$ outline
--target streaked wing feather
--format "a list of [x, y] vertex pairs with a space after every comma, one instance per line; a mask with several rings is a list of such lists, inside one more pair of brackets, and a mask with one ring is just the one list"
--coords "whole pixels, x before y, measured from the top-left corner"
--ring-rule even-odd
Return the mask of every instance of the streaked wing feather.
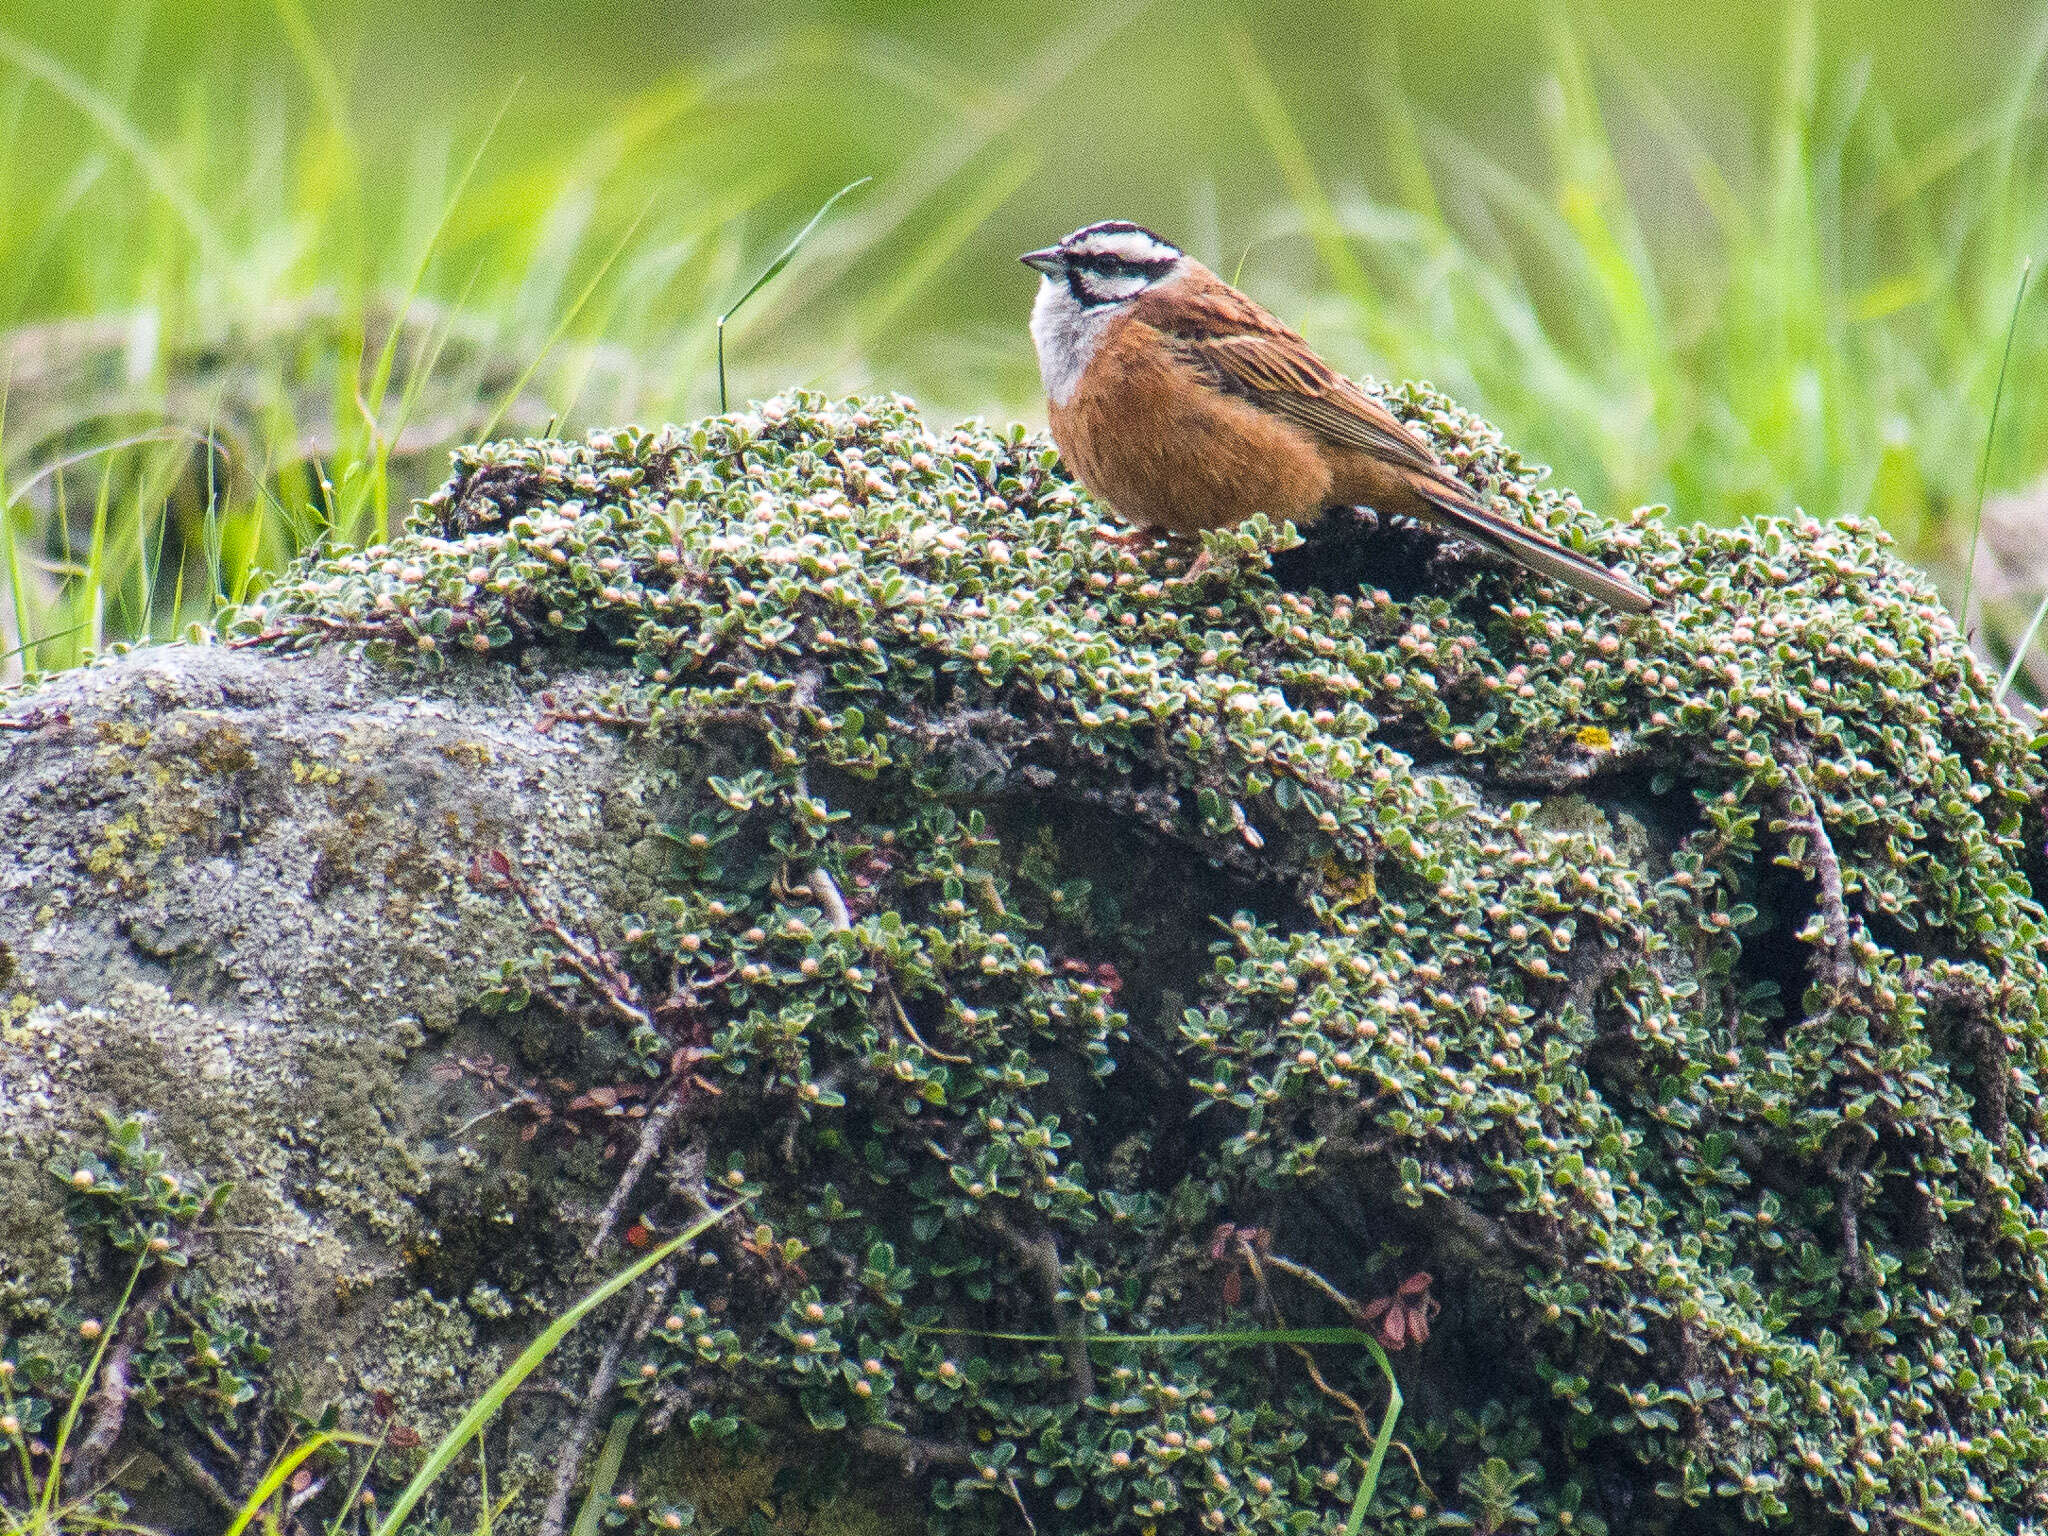
[[1441, 474], [1442, 465], [1418, 438], [1360, 388], [1328, 368], [1291, 335], [1285, 338], [1254, 334], [1176, 338], [1178, 349], [1222, 387], [1331, 441], [1424, 473]]
[[1330, 442], [1367, 453], [1413, 474], [1413, 485], [1430, 509], [1430, 520], [1544, 576], [1575, 588], [1625, 613], [1648, 612], [1654, 601], [1640, 586], [1536, 530], [1491, 511], [1434, 454], [1424, 441], [1357, 385], [1328, 368], [1301, 338], [1260, 306], [1209, 275], [1212, 286], [1190, 289], [1176, 285], [1169, 296], [1138, 299], [1133, 312], [1165, 335], [1171, 345], [1218, 387], [1303, 427]]

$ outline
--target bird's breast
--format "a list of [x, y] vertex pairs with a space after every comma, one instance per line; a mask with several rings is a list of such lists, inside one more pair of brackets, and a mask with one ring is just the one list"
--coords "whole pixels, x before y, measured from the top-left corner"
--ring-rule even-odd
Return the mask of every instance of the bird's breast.
[[1256, 512], [1307, 522], [1326, 506], [1331, 477], [1313, 438], [1304, 430], [1208, 384], [1155, 328], [1126, 317], [1097, 340], [1088, 364], [1065, 401], [1054, 392], [1050, 411], [1053, 436], [1070, 468], [1090, 491], [1131, 524], [1179, 533], [1232, 526]]

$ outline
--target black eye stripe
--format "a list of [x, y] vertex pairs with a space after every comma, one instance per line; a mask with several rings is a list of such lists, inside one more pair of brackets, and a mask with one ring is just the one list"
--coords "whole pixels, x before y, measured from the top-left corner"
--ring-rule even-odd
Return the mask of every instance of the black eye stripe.
[[[1111, 251], [1068, 251], [1066, 261], [1066, 282], [1072, 297], [1085, 310], [1133, 299], [1142, 288], [1169, 276], [1179, 258], [1171, 256], [1144, 260], [1133, 260]], [[1126, 292], [1103, 292], [1097, 285], [1133, 278], [1139, 279], [1139, 288]]]
[[1107, 252], [1087, 252], [1074, 254], [1070, 259], [1071, 265], [1108, 276], [1139, 273], [1151, 276], [1163, 275], [1173, 264], [1173, 259], [1158, 259], [1146, 261], [1134, 260]]

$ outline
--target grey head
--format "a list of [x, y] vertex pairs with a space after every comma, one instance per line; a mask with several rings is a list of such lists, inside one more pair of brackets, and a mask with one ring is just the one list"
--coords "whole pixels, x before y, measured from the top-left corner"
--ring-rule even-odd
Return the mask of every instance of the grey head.
[[1030, 326], [1048, 393], [1057, 406], [1069, 401], [1108, 323], [1132, 299], [1179, 274], [1187, 260], [1182, 251], [1149, 230], [1129, 221], [1113, 220], [1091, 224], [1069, 235], [1057, 245], [1024, 254], [1019, 260], [1043, 275]]

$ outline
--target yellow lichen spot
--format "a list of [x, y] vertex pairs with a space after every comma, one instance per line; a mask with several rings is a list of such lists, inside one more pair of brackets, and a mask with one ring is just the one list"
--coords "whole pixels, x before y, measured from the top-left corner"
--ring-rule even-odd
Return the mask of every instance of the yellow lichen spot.
[[1341, 912], [1371, 902], [1376, 894], [1376, 884], [1372, 866], [1348, 867], [1329, 856], [1320, 867], [1323, 892], [1335, 912]]
[[495, 759], [487, 743], [473, 740], [463, 740], [442, 744], [438, 749], [443, 756], [451, 761], [478, 769], [490, 766]]
[[93, 874], [105, 873], [125, 856], [130, 841], [139, 830], [139, 820], [134, 812], [129, 812], [116, 819], [102, 832], [102, 845], [88, 856], [87, 867]]
[[151, 732], [147, 727], [135, 722], [119, 720], [101, 721], [96, 727], [96, 731], [103, 744], [124, 746], [133, 749], [147, 745], [151, 739]]
[[[246, 737], [235, 727], [225, 722], [209, 720], [200, 732], [190, 756], [203, 770], [217, 775], [231, 776], [250, 771], [257, 767], [257, 759]], [[193, 727], [187, 726], [182, 734], [189, 736], [193, 734]]]
[[1591, 751], [1606, 751], [1611, 749], [1613, 744], [1611, 734], [1606, 728], [1594, 725], [1580, 727], [1574, 739], [1581, 748]]
[[295, 783], [331, 786], [340, 783], [342, 776], [338, 769], [324, 762], [315, 761], [311, 762], [295, 757], [290, 764], [290, 773]]

